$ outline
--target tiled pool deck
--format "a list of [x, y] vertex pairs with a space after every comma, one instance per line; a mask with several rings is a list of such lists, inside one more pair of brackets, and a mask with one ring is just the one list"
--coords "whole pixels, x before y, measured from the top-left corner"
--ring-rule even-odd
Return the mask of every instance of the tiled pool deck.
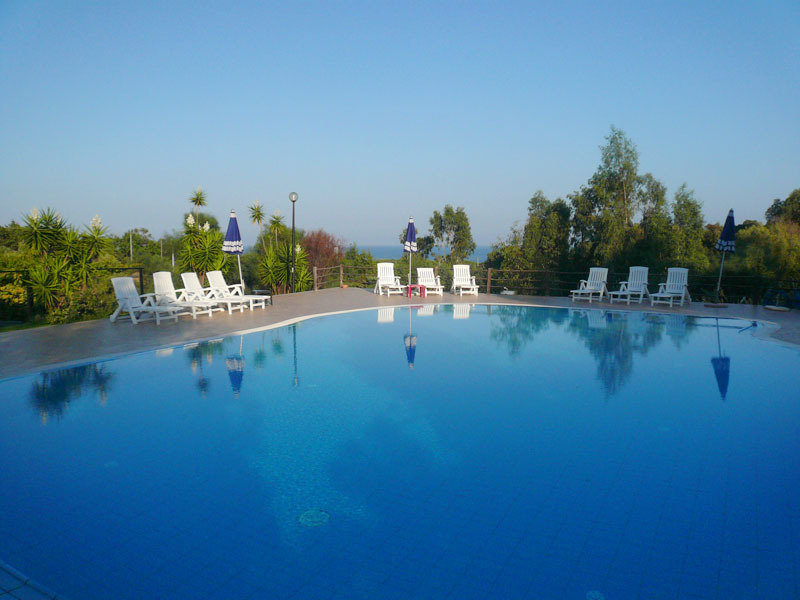
[[[44, 368], [165, 347], [282, 325], [316, 315], [393, 306], [418, 305], [428, 303], [520, 304], [553, 307], [572, 307], [623, 310], [644, 310], [654, 312], [703, 316], [732, 317], [774, 323], [774, 327], [765, 328], [763, 333], [783, 342], [800, 345], [800, 311], [775, 312], [748, 305], [731, 305], [725, 308], [709, 308], [698, 302], [681, 308], [651, 307], [647, 304], [636, 305], [578, 302], [572, 304], [568, 298], [485, 295], [462, 297], [446, 294], [442, 297], [434, 296], [426, 299], [398, 297], [389, 298], [375, 295], [368, 290], [348, 288], [323, 290], [276, 297], [274, 306], [230, 315], [222, 313], [194, 320], [184, 317], [178, 322], [157, 324], [149, 322], [133, 326], [128, 320], [112, 324], [106, 319], [74, 324], [0, 333], [0, 379], [38, 371]], [[51, 598], [64, 598], [39, 586], [0, 560], [0, 600], [15, 598], [19, 600]]]

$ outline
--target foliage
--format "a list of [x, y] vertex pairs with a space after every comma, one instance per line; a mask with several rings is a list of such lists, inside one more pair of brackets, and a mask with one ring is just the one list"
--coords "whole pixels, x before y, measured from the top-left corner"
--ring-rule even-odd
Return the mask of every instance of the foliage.
[[341, 263], [345, 242], [322, 229], [318, 229], [305, 234], [302, 241], [302, 247], [308, 255], [308, 259], [310, 264], [319, 268], [326, 267], [330, 267]]
[[102, 309], [103, 293], [108, 294], [107, 286], [98, 283], [102, 278], [97, 269], [103, 258], [103, 253], [111, 246], [99, 217], [94, 217], [83, 233], [70, 226], [52, 209], [48, 208], [42, 211], [34, 210], [24, 218], [24, 225], [21, 232], [21, 244], [24, 248], [23, 255], [28, 255], [20, 261], [28, 272], [22, 284], [31, 288], [36, 305], [47, 313], [47, 321], [52, 322], [63, 322], [95, 317]]
[[779, 220], [787, 220], [800, 226], [800, 188], [792, 191], [790, 195], [783, 201], [776, 199], [766, 212], [765, 217], [768, 223], [773, 223]]
[[182, 243], [182, 247], [177, 258], [177, 265], [181, 271], [195, 271], [202, 281], [208, 271], [223, 269], [228, 261], [228, 255], [222, 251], [223, 235], [220, 231], [211, 229], [207, 220], [202, 227], [193, 218], [190, 214], [186, 221]]
[[[291, 250], [291, 244], [281, 244], [276, 247], [270, 246], [265, 254], [260, 258], [257, 270], [258, 280], [276, 293], [286, 293], [291, 287], [291, 265], [292, 261]], [[311, 289], [313, 285], [313, 278], [308, 260], [308, 253], [298, 244], [295, 249], [295, 291], [305, 291]]]
[[189, 201], [195, 208], [195, 221], [199, 223], [200, 222], [199, 215], [199, 208], [207, 205], [205, 194], [199, 185], [198, 187], [192, 196], [190, 196]]
[[442, 214], [435, 210], [430, 220], [431, 232], [437, 246], [447, 253], [444, 257], [447, 262], [454, 263], [464, 261], [475, 249], [476, 245], [472, 237], [469, 220], [463, 207], [454, 208], [449, 204], [444, 207]]

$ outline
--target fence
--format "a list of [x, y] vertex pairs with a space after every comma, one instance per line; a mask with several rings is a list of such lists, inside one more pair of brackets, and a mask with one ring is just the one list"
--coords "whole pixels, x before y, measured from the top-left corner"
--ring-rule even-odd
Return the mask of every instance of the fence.
[[[520, 270], [486, 268], [479, 265], [471, 268], [481, 291], [488, 293], [498, 293], [508, 290], [517, 294], [537, 296], [567, 296], [571, 290], [576, 288], [580, 280], [587, 277], [588, 272], [568, 271]], [[719, 298], [730, 303], [742, 303], [761, 304], [768, 290], [780, 290], [789, 294], [800, 286], [800, 281], [778, 281], [755, 275], [723, 275]], [[374, 286], [376, 273], [375, 266], [358, 267], [343, 265], [313, 269], [313, 290], [344, 286], [370, 288]], [[690, 273], [688, 281], [690, 293], [694, 301], [710, 301], [714, 299], [717, 282], [717, 275], [694, 275]], [[441, 277], [442, 285], [448, 290], [452, 282], [452, 266], [445, 265], [434, 269], [436, 275]], [[612, 272], [608, 276], [608, 289], [618, 289], [619, 283], [627, 279], [628, 272]], [[652, 293], [658, 290], [658, 284], [666, 281], [666, 272], [649, 274], [649, 288]], [[397, 263], [395, 272], [402, 282], [407, 280], [408, 271]]]
[[[0, 320], [22, 322], [30, 320], [33, 316], [35, 311], [35, 305], [33, 289], [29, 284], [29, 270], [0, 270]], [[109, 267], [97, 268], [96, 271], [110, 273], [137, 271], [138, 275], [139, 292], [144, 294], [144, 267], [139, 266], [113, 268]], [[24, 290], [24, 300], [19, 296], [18, 290]]]

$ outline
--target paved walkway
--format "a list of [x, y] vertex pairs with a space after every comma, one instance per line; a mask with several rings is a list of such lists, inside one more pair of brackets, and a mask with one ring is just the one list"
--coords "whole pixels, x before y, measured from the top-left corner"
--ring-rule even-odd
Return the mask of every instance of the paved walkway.
[[[202, 315], [195, 320], [187, 317], [157, 325], [152, 321], [134, 325], [127, 320], [110, 323], [108, 319], [0, 333], [0, 379], [38, 371], [44, 368], [149, 350], [287, 324], [314, 315], [378, 308], [382, 306], [401, 306], [409, 304], [432, 303], [524, 304], [554, 307], [611, 308], [608, 303], [571, 302], [567, 297], [502, 296], [498, 294], [460, 297], [448, 294], [410, 300], [401, 296], [378, 296], [365, 289], [350, 288], [344, 289], [335, 288], [274, 297], [274, 306], [229, 315], [224, 312], [215, 313], [212, 319]], [[800, 311], [776, 312], [749, 305], [730, 305], [726, 308], [707, 308], [700, 302], [682, 308], [652, 307], [647, 304], [614, 304], [612, 308], [710, 316], [721, 316], [773, 322], [780, 328], [768, 332], [776, 339], [800, 345]]]

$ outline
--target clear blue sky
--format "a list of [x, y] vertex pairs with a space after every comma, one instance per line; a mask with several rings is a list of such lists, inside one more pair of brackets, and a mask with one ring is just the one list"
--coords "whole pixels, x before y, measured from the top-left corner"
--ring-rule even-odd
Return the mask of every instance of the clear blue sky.
[[[722, 221], [731, 206], [739, 220], [760, 219], [772, 200], [800, 187], [800, 2], [563, 3], [505, 2], [293, 2], [248, 4], [179, 2], [59, 3], [0, 0], [0, 222], [6, 223], [35, 207], [53, 206], [75, 224], [87, 223], [97, 213], [116, 234], [133, 226], [148, 227], [156, 236], [177, 226], [197, 185], [206, 190], [210, 209], [224, 223], [231, 207], [245, 218], [247, 206], [257, 200], [290, 216], [289, 191], [298, 191], [297, 222], [303, 229], [323, 228], [354, 243], [393, 244], [411, 214], [426, 231], [431, 212], [449, 203], [466, 207], [477, 243], [492, 243], [525, 217], [528, 198], [539, 188], [551, 199], [575, 191], [591, 176], [600, 161], [599, 148], [613, 123], [638, 145], [641, 172], [652, 172], [673, 193], [683, 181], [695, 191], [709, 221]], [[242, 234], [253, 239], [256, 228], [247, 224]]]

